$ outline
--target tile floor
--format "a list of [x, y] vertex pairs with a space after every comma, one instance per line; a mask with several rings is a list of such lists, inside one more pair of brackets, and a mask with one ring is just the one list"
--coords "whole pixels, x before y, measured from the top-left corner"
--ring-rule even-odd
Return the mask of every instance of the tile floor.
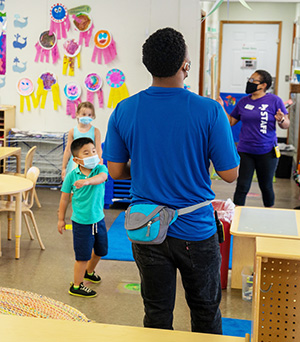
[[[124, 284], [140, 282], [135, 262], [110, 261], [106, 260], [101, 261], [97, 267], [97, 271], [104, 280], [98, 285], [91, 284], [92, 288], [97, 289], [98, 297], [91, 299], [73, 297], [68, 294], [69, 283], [73, 276], [73, 255], [71, 231], [67, 231], [61, 236], [57, 231], [57, 211], [60, 195], [59, 191], [46, 188], [38, 188], [38, 195], [42, 205], [40, 210], [34, 205], [33, 209], [46, 250], [41, 252], [37, 240], [30, 241], [25, 226], [21, 241], [21, 259], [15, 260], [14, 256], [14, 240], [6, 241], [6, 217], [1, 215], [2, 237], [2, 250], [3, 254], [0, 260], [0, 286], [30, 291], [44, 295], [68, 304], [83, 312], [87, 317], [100, 323], [105, 323], [135, 326], [142, 326], [143, 314], [143, 307], [141, 298], [138, 292], [124, 289]], [[241, 290], [231, 290], [229, 285], [228, 290], [223, 290], [223, 296], [221, 306], [222, 313], [224, 317], [251, 319], [251, 303], [241, 300]], [[282, 208], [293, 208], [300, 205], [299, 190], [294, 181], [287, 179], [278, 179], [274, 185], [276, 196], [276, 202], [275, 207]], [[185, 302], [180, 276], [178, 276], [177, 295], [174, 316], [174, 328], [178, 330], [190, 330], [189, 310]], [[214, 180], [212, 186], [217, 199], [223, 199], [232, 198], [235, 184], [228, 184], [219, 180]], [[253, 183], [246, 205], [262, 207], [261, 195], [257, 183]], [[122, 209], [105, 209], [106, 223], [108, 229]]]

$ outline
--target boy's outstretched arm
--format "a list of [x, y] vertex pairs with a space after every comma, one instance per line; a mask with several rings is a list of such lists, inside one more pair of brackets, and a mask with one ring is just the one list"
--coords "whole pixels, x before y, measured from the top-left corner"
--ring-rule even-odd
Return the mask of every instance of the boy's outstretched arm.
[[58, 219], [58, 232], [61, 234], [63, 234], [63, 230], [65, 230], [65, 224], [66, 226], [65, 218], [65, 214], [69, 203], [69, 199], [70, 195], [69, 193], [62, 192], [59, 206]]
[[78, 189], [83, 187], [84, 186], [93, 185], [97, 185], [103, 183], [107, 180], [107, 174], [103, 172], [102, 172], [97, 175], [93, 177], [84, 179], [78, 180], [74, 183], [74, 186]]

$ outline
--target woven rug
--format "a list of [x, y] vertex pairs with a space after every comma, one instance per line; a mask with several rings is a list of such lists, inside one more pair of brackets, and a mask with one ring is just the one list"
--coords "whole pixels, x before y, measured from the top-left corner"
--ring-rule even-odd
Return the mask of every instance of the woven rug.
[[31, 317], [56, 319], [76, 321], [87, 322], [92, 322], [85, 315], [76, 309], [68, 305], [45, 296], [30, 292], [7, 288], [0, 287], [0, 314], [24, 316]]

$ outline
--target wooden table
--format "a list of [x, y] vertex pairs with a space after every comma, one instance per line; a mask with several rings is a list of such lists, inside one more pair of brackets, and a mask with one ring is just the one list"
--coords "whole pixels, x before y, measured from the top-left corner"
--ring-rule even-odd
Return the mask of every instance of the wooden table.
[[245, 207], [236, 207], [235, 210], [233, 220], [231, 225], [230, 232], [234, 236], [233, 243], [232, 263], [231, 284], [231, 288], [242, 289], [242, 278], [241, 273], [244, 266], [254, 266], [255, 252], [255, 240], [257, 236], [287, 239], [300, 239], [300, 210], [293, 210], [269, 208]]
[[62, 320], [36, 318], [5, 315], [1, 315], [0, 320], [1, 341], [18, 342], [81, 342], [90, 339], [103, 342], [137, 342], [141, 341], [146, 342], [216, 342], [241, 342], [250, 341], [245, 338], [206, 334], [169, 330], [113, 325], [107, 324], [75, 322]]
[[21, 173], [21, 148], [19, 147], [0, 147], [0, 160], [3, 160], [7, 158], [12, 156], [16, 157], [17, 167], [16, 173]]
[[20, 241], [21, 233], [22, 211], [22, 207], [21, 198], [22, 192], [29, 190], [33, 187], [33, 182], [30, 180], [23, 177], [16, 176], [3, 174], [0, 174], [0, 195], [13, 195], [16, 199], [15, 225], [15, 235], [16, 239], [15, 246], [15, 258], [19, 260], [20, 254]]

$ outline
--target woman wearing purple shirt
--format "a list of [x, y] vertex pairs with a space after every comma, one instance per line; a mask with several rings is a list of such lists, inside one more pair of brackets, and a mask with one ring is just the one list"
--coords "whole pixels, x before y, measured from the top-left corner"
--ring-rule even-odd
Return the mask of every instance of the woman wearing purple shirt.
[[[254, 170], [256, 171], [258, 181], [262, 194], [263, 202], [265, 207], [272, 207], [274, 203], [273, 178], [278, 162], [274, 148], [277, 144], [276, 127], [276, 120], [280, 128], [287, 129], [290, 123], [284, 103], [278, 96], [266, 92], [270, 87], [272, 83], [272, 77], [267, 71], [261, 70], [257, 70], [251, 76], [247, 83], [246, 89], [246, 93], [251, 95], [245, 97], [240, 100], [230, 115], [227, 114], [231, 127], [241, 120], [242, 126], [239, 137], [239, 142], [237, 148], [241, 158], [240, 163], [239, 175], [234, 195], [234, 204], [243, 206], [251, 186]], [[219, 98], [218, 102], [223, 106], [223, 101]]]

